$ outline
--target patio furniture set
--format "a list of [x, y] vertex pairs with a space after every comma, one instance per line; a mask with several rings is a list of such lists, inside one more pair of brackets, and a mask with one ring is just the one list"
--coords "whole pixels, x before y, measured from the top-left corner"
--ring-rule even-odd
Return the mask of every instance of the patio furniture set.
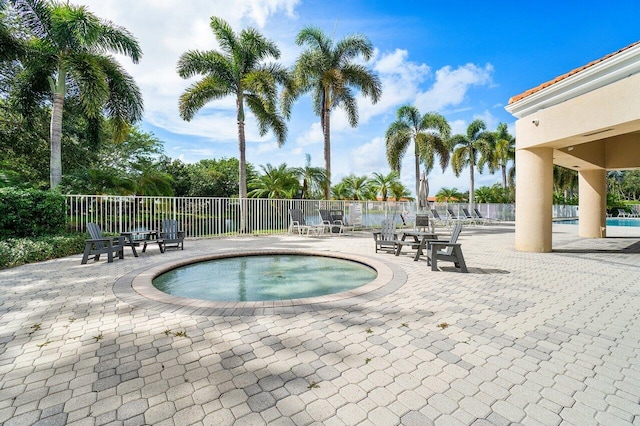
[[172, 247], [184, 249], [184, 231], [179, 230], [179, 223], [175, 220], [168, 219], [161, 221], [161, 231], [151, 230], [136, 230], [128, 232], [123, 232], [118, 236], [104, 236], [99, 225], [95, 223], [87, 223], [87, 230], [91, 238], [86, 240], [81, 264], [86, 264], [91, 255], [97, 262], [102, 254], [106, 254], [108, 263], [112, 263], [115, 255], [122, 260], [124, 257], [124, 247], [131, 247], [134, 257], [139, 257], [136, 248], [142, 245], [142, 253], [146, 252], [147, 245], [151, 243], [157, 243], [161, 253], [164, 253], [166, 248]]
[[418, 261], [426, 251], [427, 263], [433, 271], [438, 271], [437, 264], [439, 260], [451, 262], [463, 273], [467, 273], [468, 271], [461, 248], [461, 243], [457, 242], [462, 229], [463, 221], [456, 221], [448, 241], [438, 239], [437, 234], [429, 230], [429, 217], [425, 215], [416, 215], [416, 229], [398, 231], [394, 220], [388, 219], [383, 220], [381, 230], [373, 232], [376, 253], [380, 250], [390, 250], [398, 257], [401, 253], [404, 246], [416, 250], [414, 261]]

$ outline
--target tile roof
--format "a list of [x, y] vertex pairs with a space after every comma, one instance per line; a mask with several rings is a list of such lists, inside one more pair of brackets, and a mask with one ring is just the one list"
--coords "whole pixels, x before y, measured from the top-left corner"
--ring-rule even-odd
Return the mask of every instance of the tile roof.
[[606, 60], [637, 45], [640, 45], [640, 40], [629, 45], [603, 57], [566, 73], [542, 84], [510, 98], [508, 104], [511, 104], [516, 102], [561, 81], [590, 67]]

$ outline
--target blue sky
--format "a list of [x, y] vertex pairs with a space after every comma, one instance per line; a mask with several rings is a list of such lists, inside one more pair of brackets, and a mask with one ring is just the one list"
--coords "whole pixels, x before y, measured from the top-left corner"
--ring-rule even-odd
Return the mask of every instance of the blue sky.
[[[429, 1], [235, 0], [231, 1], [185, 0], [178, 2], [167, 0], [79, 0], [75, 4], [86, 4], [95, 14], [125, 27], [137, 37], [145, 54], [137, 66], [124, 58], [122, 62], [141, 87], [145, 101], [143, 129], [152, 132], [163, 141], [167, 155], [190, 163], [206, 158], [237, 157], [237, 132], [233, 98], [209, 104], [190, 122], [181, 121], [177, 109], [177, 99], [190, 82], [178, 78], [174, 68], [180, 55], [188, 49], [214, 49], [218, 47], [208, 25], [210, 15], [221, 16], [238, 31], [251, 25], [277, 43], [282, 51], [281, 63], [291, 66], [302, 49], [293, 42], [299, 30], [308, 25], [316, 26], [338, 39], [353, 33], [366, 34], [376, 49], [375, 57], [367, 65], [379, 75], [383, 84], [383, 96], [375, 106], [367, 99], [359, 99], [360, 125], [354, 129], [349, 127], [341, 110], [332, 114], [332, 171], [334, 184], [348, 174], [366, 175], [389, 172], [384, 149], [384, 134], [400, 105], [414, 104], [423, 112], [438, 111], [448, 119], [455, 133], [463, 133], [472, 120], [481, 117], [493, 131], [500, 122], [506, 122], [513, 133], [515, 119], [504, 110], [509, 98], [564, 73], [640, 40], [637, 20], [640, 15], [640, 1], [457, 1], [441, 2]], [[310, 154], [313, 166], [324, 166], [322, 138], [318, 117], [312, 114], [309, 97], [303, 97], [294, 107], [289, 125], [288, 140], [282, 148], [278, 148], [272, 135], [259, 136], [254, 122], [249, 117], [247, 132], [247, 160], [257, 166], [265, 164], [299, 166], [304, 164], [306, 153]], [[443, 187], [455, 187], [463, 191], [469, 188], [468, 171], [456, 178], [449, 167], [445, 172], [437, 168], [429, 174], [431, 195]], [[408, 188], [415, 188], [411, 146], [403, 162], [401, 179]], [[491, 175], [476, 173], [476, 187], [500, 182], [499, 174]]]

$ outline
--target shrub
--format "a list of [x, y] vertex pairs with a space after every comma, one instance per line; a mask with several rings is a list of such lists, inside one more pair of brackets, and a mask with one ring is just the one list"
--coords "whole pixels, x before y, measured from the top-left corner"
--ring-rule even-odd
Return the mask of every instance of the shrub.
[[66, 234], [68, 235], [45, 236], [34, 238], [11, 238], [0, 242], [0, 269], [15, 267], [20, 265], [52, 259], [82, 253], [84, 246], [85, 239], [89, 236], [85, 234]]
[[23, 190], [15, 188], [0, 188], [0, 239], [27, 237], [35, 237], [41, 235], [57, 234], [64, 231], [66, 220], [66, 209], [64, 196], [55, 192], [31, 189]]

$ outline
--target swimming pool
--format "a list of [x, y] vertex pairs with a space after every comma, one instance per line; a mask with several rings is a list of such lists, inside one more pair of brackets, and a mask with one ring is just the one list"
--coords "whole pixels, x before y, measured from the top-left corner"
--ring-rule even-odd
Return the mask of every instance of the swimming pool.
[[373, 281], [377, 276], [376, 270], [359, 262], [331, 257], [289, 254], [239, 256], [212, 260], [185, 265], [166, 272], [153, 279], [153, 286], [161, 291], [175, 296], [193, 299], [228, 302], [263, 301], [297, 299], [320, 296], [348, 291]]
[[[640, 227], [640, 218], [619, 218], [606, 218], [606, 226], [638, 227]], [[578, 224], [578, 220], [559, 220], [554, 223], [563, 224]]]

